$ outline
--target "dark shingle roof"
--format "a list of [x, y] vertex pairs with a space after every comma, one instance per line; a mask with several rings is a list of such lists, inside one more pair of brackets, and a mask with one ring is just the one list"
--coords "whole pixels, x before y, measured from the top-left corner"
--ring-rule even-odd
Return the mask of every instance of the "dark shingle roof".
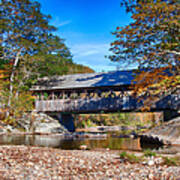
[[86, 88], [97, 87], [117, 86], [125, 85], [129, 85], [131, 84], [135, 74], [133, 71], [113, 71], [111, 72], [96, 73], [80, 74], [68, 75], [58, 76], [54, 76], [50, 78], [49, 77], [45, 77], [38, 80], [37, 84], [32, 87], [32, 90], [36, 91], [41, 90], [49, 90], [68, 89]]

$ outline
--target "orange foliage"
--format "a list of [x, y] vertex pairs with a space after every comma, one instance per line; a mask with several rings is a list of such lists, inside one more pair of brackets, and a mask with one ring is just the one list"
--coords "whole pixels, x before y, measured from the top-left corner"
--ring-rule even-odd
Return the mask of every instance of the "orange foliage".
[[135, 96], [139, 97], [139, 100], [143, 100], [144, 104], [144, 107], [140, 109], [144, 111], [149, 110], [149, 109], [161, 96], [166, 94], [166, 95], [176, 91], [179, 87], [178, 82], [180, 81], [178, 80], [179, 76], [173, 75], [171, 75], [171, 76], [168, 74], [172, 72], [170, 70], [173, 68], [169, 66], [170, 67], [164, 67], [156, 69], [154, 69], [150, 71], [140, 71], [137, 75], [135, 79], [136, 84], [134, 86], [133, 84], [134, 94]]
[[9, 76], [7, 74], [8, 72], [9, 71], [0, 69], [0, 80], [7, 78]]

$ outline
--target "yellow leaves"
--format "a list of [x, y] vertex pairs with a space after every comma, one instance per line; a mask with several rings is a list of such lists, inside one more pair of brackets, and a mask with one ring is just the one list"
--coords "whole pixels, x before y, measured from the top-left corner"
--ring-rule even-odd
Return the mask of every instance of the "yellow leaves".
[[180, 20], [175, 19], [173, 21], [172, 19], [169, 23], [172, 25], [175, 24], [173, 25], [180, 26]]
[[0, 70], [0, 79], [3, 79], [5, 76], [5, 72], [7, 71], [3, 70]]
[[16, 93], [15, 91], [14, 94], [11, 100], [12, 104], [11, 102], [11, 108], [10, 106], [8, 111], [9, 111], [11, 116], [7, 118], [14, 119], [16, 123], [17, 118], [20, 118], [23, 114], [24, 113], [28, 111], [31, 111], [33, 108], [34, 97], [32, 96], [30, 92], [24, 92], [26, 91], [19, 93], [19, 95], [17, 98]]
[[171, 71], [174, 67], [171, 65], [166, 67], [150, 70], [152, 71], [142, 71], [137, 75], [135, 79], [136, 83], [134, 89], [134, 94], [138, 97], [140, 97], [140, 100], [143, 100], [144, 105], [142, 109], [140, 110], [144, 111], [148, 110], [148, 106], [149, 107], [160, 98], [162, 94], [167, 94], [177, 89], [177, 87], [180, 87], [180, 76], [179, 74], [175, 75], [170, 75]]
[[9, 77], [9, 70], [4, 70], [0, 69], [0, 79], [4, 79]]
[[[9, 77], [8, 72], [9, 71], [0, 69], [0, 94], [1, 96], [1, 91], [3, 86], [3, 82], [7, 81], [4, 79], [7, 79]], [[1, 81], [2, 81], [2, 82], [1, 83]]]
[[132, 17], [134, 19], [139, 19], [144, 20], [146, 16], [146, 14], [144, 13], [140, 13], [138, 14], [133, 14]]

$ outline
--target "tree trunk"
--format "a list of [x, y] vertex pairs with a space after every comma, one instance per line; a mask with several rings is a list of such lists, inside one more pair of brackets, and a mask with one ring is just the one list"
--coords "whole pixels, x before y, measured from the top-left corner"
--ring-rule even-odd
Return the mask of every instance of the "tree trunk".
[[13, 95], [13, 86], [15, 74], [16, 69], [19, 62], [20, 55], [21, 53], [21, 48], [17, 53], [13, 66], [11, 75], [10, 76], [10, 80], [9, 93], [8, 104], [7, 104], [9, 109], [8, 109], [6, 113], [6, 117], [8, 117], [10, 113], [9, 111], [11, 104], [11, 99]]

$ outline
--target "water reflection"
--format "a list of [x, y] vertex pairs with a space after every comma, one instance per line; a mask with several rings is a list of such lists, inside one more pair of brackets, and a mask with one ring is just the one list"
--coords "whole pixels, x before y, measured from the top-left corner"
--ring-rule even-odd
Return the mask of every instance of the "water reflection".
[[80, 145], [85, 144], [90, 149], [105, 148], [114, 149], [133, 150], [141, 150], [140, 141], [137, 137], [137, 139], [125, 138], [115, 138], [111, 136], [107, 136], [107, 138], [103, 138], [99, 139], [97, 138], [93, 139], [86, 138], [76, 139], [70, 138], [72, 139], [64, 138], [64, 137], [60, 135], [52, 136], [28, 135], [23, 136], [21, 135], [1, 135], [0, 138], [0, 144], [3, 145], [24, 145], [37, 146], [50, 147], [64, 149], [79, 149]]
[[29, 135], [3, 135], [1, 136], [0, 137], [0, 144], [3, 145], [23, 145], [38, 146], [49, 147], [53, 147], [55, 148], [60, 147], [61, 142], [62, 140], [62, 136], [47, 136], [33, 135], [35, 136]]

